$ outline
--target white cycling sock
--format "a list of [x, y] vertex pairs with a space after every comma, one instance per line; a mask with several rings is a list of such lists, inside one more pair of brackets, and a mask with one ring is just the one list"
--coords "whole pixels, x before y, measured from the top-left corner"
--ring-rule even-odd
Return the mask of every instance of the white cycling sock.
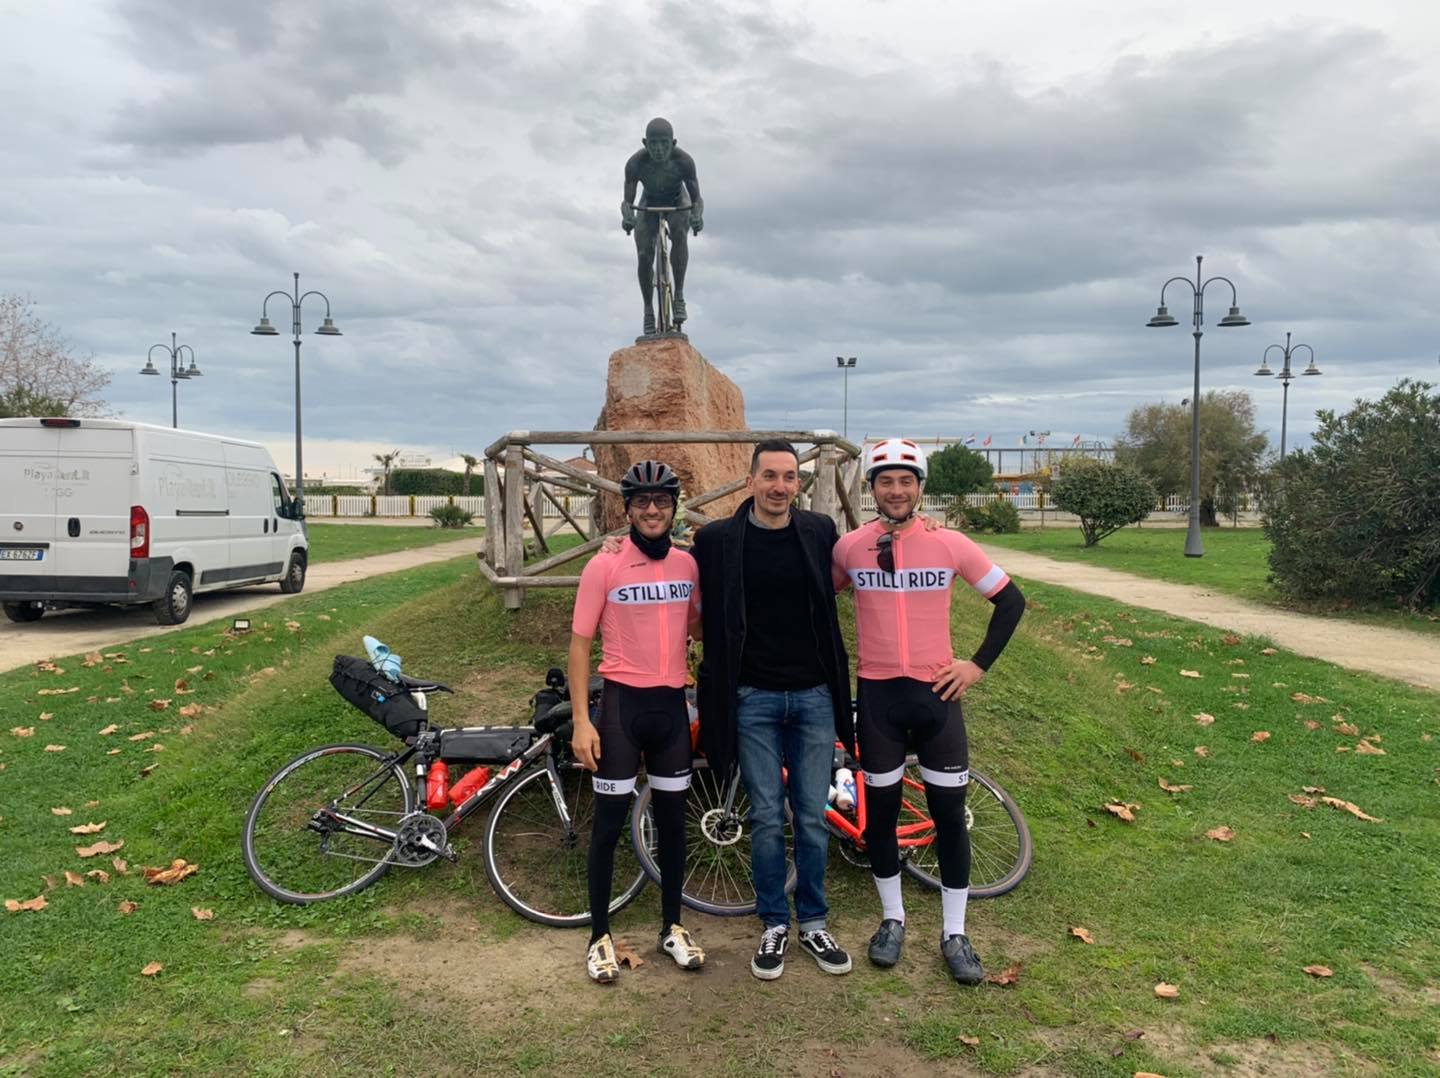
[[887, 878], [873, 877], [882, 905], [882, 919], [893, 919], [899, 921], [903, 924], [905, 917], [901, 889], [901, 878], [899, 872], [895, 875]]
[[948, 939], [951, 935], [965, 934], [965, 918], [969, 887], [953, 889], [941, 886], [943, 925], [942, 939]]

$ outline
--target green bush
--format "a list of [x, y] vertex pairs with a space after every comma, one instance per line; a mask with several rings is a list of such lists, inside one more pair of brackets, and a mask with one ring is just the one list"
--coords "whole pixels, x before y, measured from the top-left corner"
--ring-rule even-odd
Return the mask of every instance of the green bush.
[[972, 492], [981, 492], [991, 490], [993, 471], [987, 457], [960, 444], [952, 444], [929, 455], [925, 488], [927, 493], [942, 495], [961, 495]]
[[1431, 384], [1403, 380], [1378, 401], [1358, 401], [1352, 411], [1340, 416], [1326, 409], [1317, 413], [1321, 423], [1310, 448], [1293, 452], [1275, 467], [1262, 525], [1271, 543], [1270, 564], [1274, 583], [1289, 595], [1372, 601], [1390, 598], [1418, 608], [1440, 603], [1440, 395], [1430, 394]]
[[989, 502], [974, 505], [968, 504], [963, 495], [956, 498], [946, 509], [946, 522], [967, 532], [1002, 534], [1017, 533], [1021, 530], [1019, 513], [1012, 503], [1000, 497]]
[[1095, 545], [1102, 539], [1123, 527], [1144, 520], [1156, 506], [1158, 497], [1154, 486], [1136, 470], [1126, 465], [1093, 460], [1082, 460], [1066, 465], [1051, 486], [1051, 498], [1056, 508], [1080, 516], [1080, 526], [1087, 547]]
[[461, 528], [471, 523], [475, 515], [458, 506], [452, 505], [436, 506], [430, 510], [429, 515], [437, 526], [445, 528]]
[[[442, 469], [395, 469], [390, 473], [389, 492], [395, 495], [461, 495], [464, 483], [463, 474]], [[475, 476], [471, 483], [471, 494], [483, 494], [483, 479]]]

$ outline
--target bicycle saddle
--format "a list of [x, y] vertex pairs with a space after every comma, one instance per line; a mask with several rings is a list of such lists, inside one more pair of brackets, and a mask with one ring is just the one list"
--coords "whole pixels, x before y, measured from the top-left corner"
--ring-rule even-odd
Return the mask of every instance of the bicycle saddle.
[[452, 689], [441, 683], [430, 680], [414, 678], [401, 674], [398, 679], [400, 684], [408, 691], [433, 692], [437, 691], [449, 693], [453, 693]]

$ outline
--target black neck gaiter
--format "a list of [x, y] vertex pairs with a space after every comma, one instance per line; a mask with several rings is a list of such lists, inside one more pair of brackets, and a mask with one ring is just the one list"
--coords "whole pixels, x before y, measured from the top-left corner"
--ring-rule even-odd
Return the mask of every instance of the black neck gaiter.
[[630, 530], [630, 540], [644, 555], [653, 560], [660, 560], [666, 557], [671, 547], [671, 535], [668, 530], [656, 539], [649, 539], [643, 536], [632, 523]]

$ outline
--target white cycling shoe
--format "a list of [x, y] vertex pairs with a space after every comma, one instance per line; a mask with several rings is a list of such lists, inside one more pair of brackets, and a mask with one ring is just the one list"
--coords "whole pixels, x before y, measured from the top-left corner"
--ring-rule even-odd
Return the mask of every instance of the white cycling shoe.
[[705, 959], [705, 952], [694, 940], [686, 928], [679, 924], [672, 924], [666, 933], [661, 936], [657, 946], [657, 950], [672, 957], [676, 964], [685, 970], [698, 970], [703, 966]]
[[611, 935], [607, 933], [589, 945], [586, 960], [586, 970], [589, 977], [597, 983], [610, 984], [618, 979], [620, 971]]

